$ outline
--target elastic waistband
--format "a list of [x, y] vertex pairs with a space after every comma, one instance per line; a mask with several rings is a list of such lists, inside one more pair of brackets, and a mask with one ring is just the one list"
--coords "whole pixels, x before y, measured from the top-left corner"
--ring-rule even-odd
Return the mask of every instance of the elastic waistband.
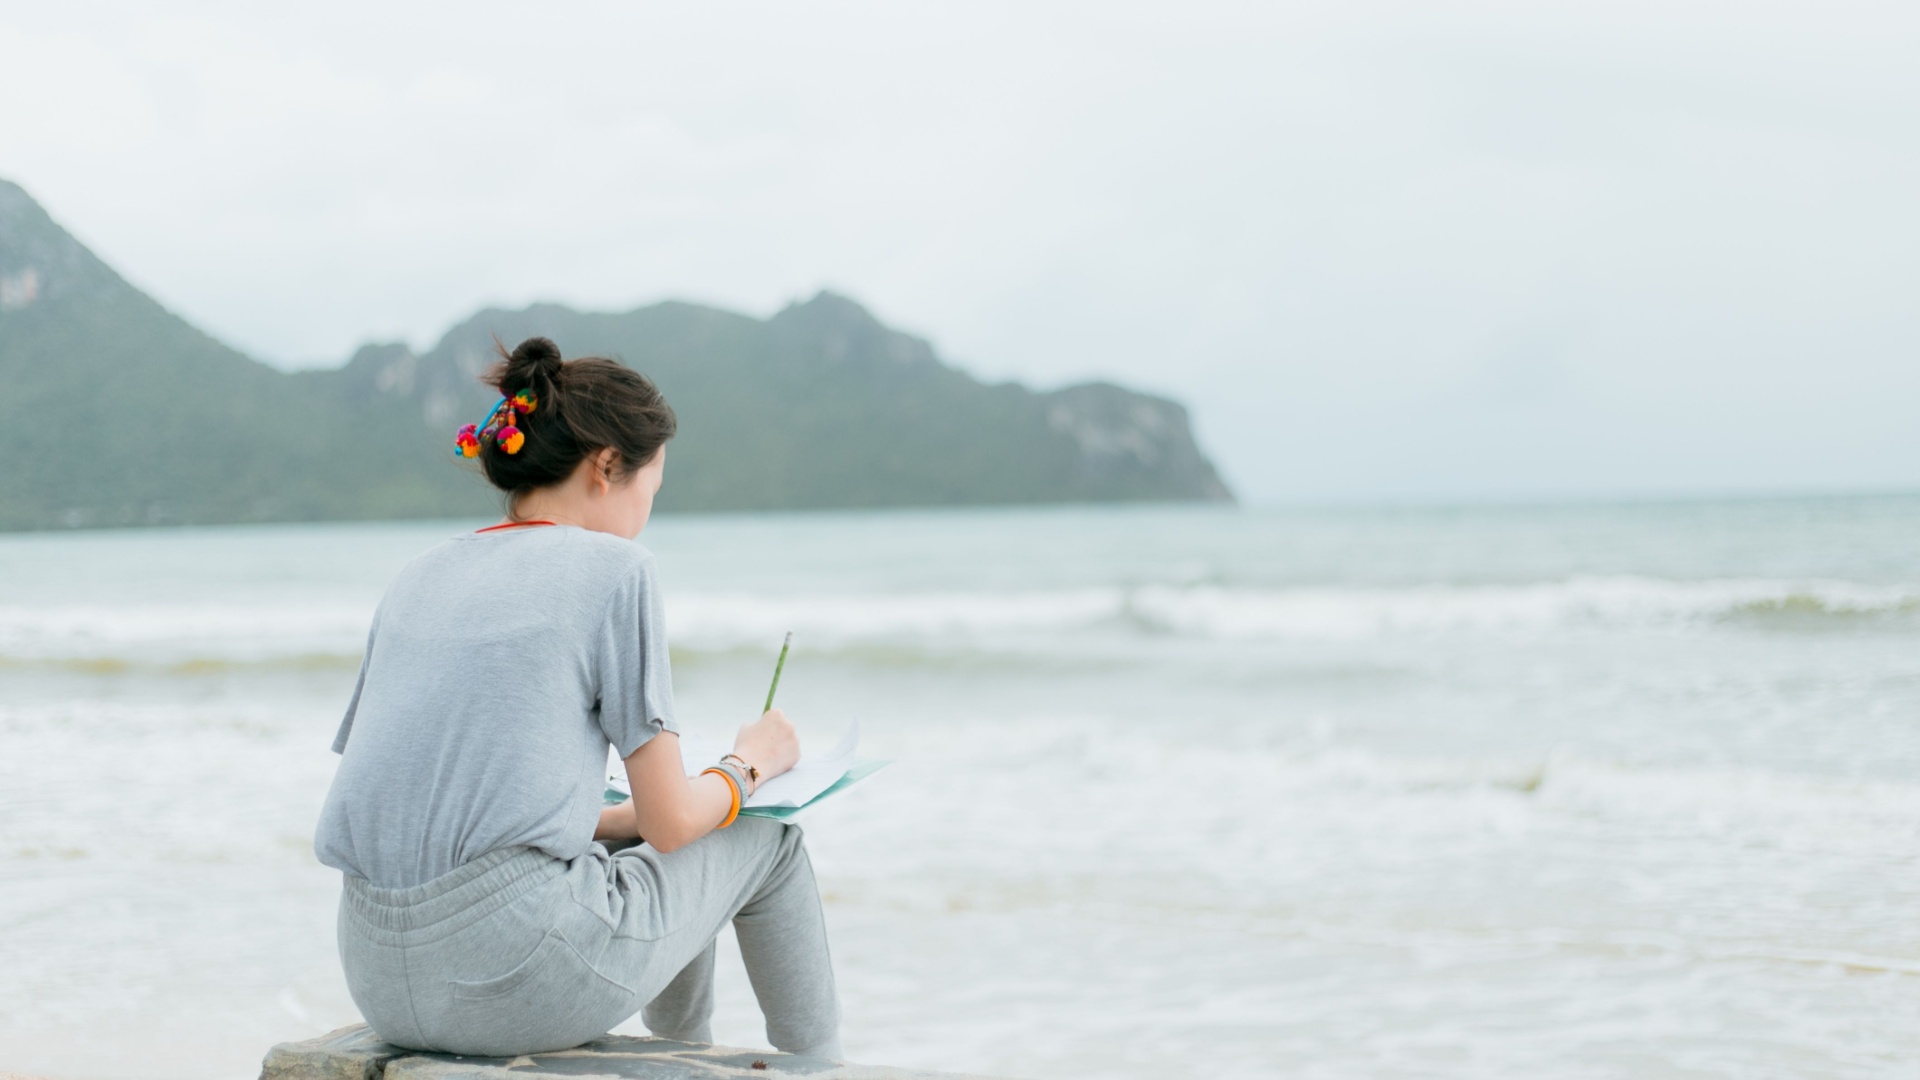
[[371, 938], [393, 944], [422, 942], [462, 928], [566, 873], [569, 863], [543, 850], [527, 847], [499, 848], [423, 884], [405, 888], [385, 888], [353, 875], [344, 875], [342, 906]]

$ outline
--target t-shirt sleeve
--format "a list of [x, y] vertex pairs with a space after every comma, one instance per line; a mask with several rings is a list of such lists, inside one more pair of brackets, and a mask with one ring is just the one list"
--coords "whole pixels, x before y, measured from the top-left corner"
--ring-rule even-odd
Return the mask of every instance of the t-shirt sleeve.
[[599, 720], [603, 733], [623, 760], [661, 731], [681, 731], [675, 719], [669, 655], [654, 560], [650, 555], [638, 564], [632, 576], [616, 590], [602, 627], [598, 646]]
[[365, 683], [372, 655], [379, 622], [379, 614], [377, 610], [370, 626], [366, 647], [355, 686], [332, 746], [332, 750], [337, 754], [344, 753]]

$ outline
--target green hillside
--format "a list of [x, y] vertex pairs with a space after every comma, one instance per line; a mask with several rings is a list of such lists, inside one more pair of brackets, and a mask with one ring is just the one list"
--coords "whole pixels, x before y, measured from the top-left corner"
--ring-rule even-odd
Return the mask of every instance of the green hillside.
[[0, 180], [0, 375], [10, 389], [5, 429], [13, 467], [0, 472], [0, 528], [482, 515], [498, 506], [494, 492], [449, 453], [451, 432], [493, 401], [474, 376], [490, 362], [494, 334], [511, 344], [534, 332], [552, 337], [567, 355], [610, 355], [652, 375], [681, 417], [662, 509], [777, 509], [1145, 499], [1227, 499], [1231, 497], [1192, 439], [1185, 410], [1176, 403], [1100, 383], [1040, 393], [1015, 384], [987, 385], [941, 363], [925, 341], [886, 328], [853, 301], [825, 293], [765, 320], [676, 302], [619, 313], [583, 313], [552, 305], [479, 312], [422, 355], [398, 345], [364, 347], [341, 369], [288, 374], [251, 360], [200, 332], [135, 289], [60, 228], [19, 187]]

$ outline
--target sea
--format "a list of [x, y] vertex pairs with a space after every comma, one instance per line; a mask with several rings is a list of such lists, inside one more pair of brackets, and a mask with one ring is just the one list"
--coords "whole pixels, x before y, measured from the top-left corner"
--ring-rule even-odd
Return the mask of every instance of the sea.
[[[682, 723], [720, 739], [758, 713], [783, 634], [794, 632], [779, 697], [807, 744], [828, 746], [857, 720], [863, 753], [895, 764], [801, 817], [824, 900], [852, 1060], [1029, 1078], [1292, 1077], [1898, 1077], [1920, 1070], [1920, 496], [1386, 508], [1099, 507], [659, 517], [641, 538], [659, 556]], [[311, 834], [336, 761], [329, 750], [383, 585], [413, 555], [481, 521], [51, 532], [0, 540], [0, 1068], [59, 1078], [249, 1078], [268, 1046], [358, 1021], [335, 958], [338, 874], [314, 861]], [[716, 1038], [764, 1048], [763, 1024], [729, 935], [723, 937]]]

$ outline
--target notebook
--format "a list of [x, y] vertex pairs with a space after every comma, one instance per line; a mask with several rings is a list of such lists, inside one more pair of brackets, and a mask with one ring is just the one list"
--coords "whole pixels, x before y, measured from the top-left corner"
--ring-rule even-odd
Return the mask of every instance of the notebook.
[[[791, 770], [761, 782], [740, 810], [742, 815], [787, 819], [841, 791], [890, 763], [886, 760], [857, 760], [859, 733], [856, 721], [838, 743], [824, 752], [809, 752], [803, 747], [801, 757]], [[731, 746], [697, 732], [680, 735], [680, 748], [686, 773], [695, 776], [726, 753]], [[624, 764], [609, 747], [605, 805], [614, 805], [632, 797]]]

